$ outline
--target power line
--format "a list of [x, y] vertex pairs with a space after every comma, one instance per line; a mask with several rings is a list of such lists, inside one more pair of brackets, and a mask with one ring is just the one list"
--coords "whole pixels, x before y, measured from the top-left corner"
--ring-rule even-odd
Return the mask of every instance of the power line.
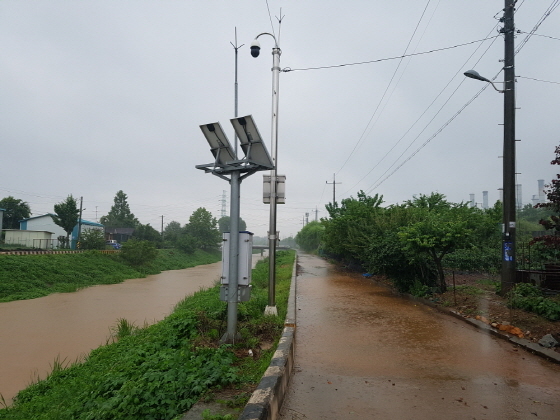
[[[366, 136], [366, 133], [376, 114], [378, 114], [377, 121], [382, 113], [385, 107], [382, 109], [380, 114], [377, 113], [390, 88], [393, 81], [401, 65], [404, 58], [401, 58], [391, 77], [388, 84], [375, 109], [360, 137], [353, 148], [345, 161], [341, 167], [337, 172], [338, 174], [343, 169]], [[422, 20], [431, 0], [428, 0], [424, 9], [420, 17], [404, 51], [404, 54], [406, 54]], [[398, 80], [393, 89], [394, 90], [398, 84]], [[386, 105], [390, 99], [391, 94], [387, 100]], [[371, 129], [374, 128], [372, 124]]]
[[474, 44], [484, 42], [484, 41], [498, 37], [499, 35], [494, 36], [490, 37], [465, 43], [452, 46], [435, 49], [430, 50], [417, 53], [406, 54], [398, 56], [379, 59], [360, 62], [341, 64], [328, 66], [324, 66], [304, 68], [298, 68], [294, 69], [290, 68], [286, 68], [281, 71], [285, 72], [304, 71], [311, 70], [315, 70], [335, 68], [367, 64], [376, 63], [380, 62], [387, 61], [428, 54], [443, 51]]
[[530, 80], [542, 82], [547, 83], [556, 84], [560, 84], [560, 82], [550, 81], [549, 81], [533, 78], [521, 76], [518, 75], [517, 78], [521, 78]]
[[514, 54], [517, 54], [524, 46], [533, 35], [540, 26], [553, 11], [557, 8], [560, 3], [560, 0], [554, 0], [547, 10], [546, 9], [543, 15], [535, 25], [528, 35], [522, 40], [515, 50]]
[[[465, 66], [478, 50], [480, 47], [479, 45], [461, 66], [439, 93], [416, 120], [400, 138], [370, 170], [355, 184], [350, 188], [347, 192], [353, 189], [369, 175], [374, 170], [380, 165], [395, 148], [408, 134], [416, 125], [441, 96], [457, 76], [458, 74], [463, 72]], [[463, 78], [459, 85], [451, 94], [440, 108], [409, 145], [393, 163], [374, 183], [376, 183], [393, 167], [404, 154], [428, 127], [457, 91], [460, 86], [463, 82]], [[485, 56], [498, 37], [494, 37], [491, 42], [475, 63], [475, 65]], [[491, 33], [494, 31], [497, 25], [495, 25], [490, 32]]]
[[[532, 33], [532, 36], [542, 37], [560, 41], [560, 38], [552, 37], [553, 36], [544, 35], [540, 34]], [[518, 29], [517, 33], [524, 34], [530, 34], [530, 33], [519, 30]]]

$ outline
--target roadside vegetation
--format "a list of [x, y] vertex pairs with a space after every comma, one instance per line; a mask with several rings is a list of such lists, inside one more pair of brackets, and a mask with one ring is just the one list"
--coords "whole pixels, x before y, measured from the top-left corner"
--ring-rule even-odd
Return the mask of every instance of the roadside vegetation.
[[[492, 277], [500, 273], [502, 240], [502, 205], [500, 201], [490, 208], [482, 209], [467, 203], [455, 203], [448, 201], [442, 193], [415, 196], [401, 204], [384, 206], [382, 195], [369, 196], [361, 190], [356, 196], [326, 205], [328, 217], [308, 224], [297, 234], [296, 241], [303, 250], [325, 256], [350, 269], [358, 270], [371, 275], [383, 276], [400, 292], [421, 296], [444, 294], [449, 286], [446, 278], [451, 272], [462, 273], [484, 273]], [[545, 264], [560, 262], [560, 175], [556, 176], [546, 190], [548, 202], [533, 206], [527, 205], [518, 211], [516, 232], [518, 269], [531, 270], [545, 270]], [[558, 303], [532, 285], [517, 287], [509, 297], [508, 306], [533, 312], [550, 320], [558, 320]], [[552, 165], [560, 165], [560, 147], [558, 147]], [[499, 282], [487, 285], [500, 294]]]
[[251, 300], [238, 305], [238, 328], [241, 338], [235, 345], [219, 345], [219, 339], [226, 330], [227, 304], [219, 300], [219, 285], [199, 292], [179, 303], [173, 313], [161, 322], [147, 327], [134, 326], [125, 320], [117, 320], [114, 329], [114, 342], [93, 351], [83, 360], [72, 363], [55, 361], [51, 374], [18, 394], [13, 405], [0, 410], [0, 420], [43, 420], [112, 419], [177, 419], [201, 398], [211, 399], [214, 392], [227, 387], [239, 390], [240, 397], [235, 401], [241, 408], [248, 399], [247, 389], [256, 386], [269, 363], [282, 330], [286, 312], [293, 264], [295, 255], [294, 251], [282, 251], [277, 253], [277, 279], [276, 292], [278, 316], [264, 316], [268, 293], [268, 261], [260, 261], [253, 272], [253, 287]]

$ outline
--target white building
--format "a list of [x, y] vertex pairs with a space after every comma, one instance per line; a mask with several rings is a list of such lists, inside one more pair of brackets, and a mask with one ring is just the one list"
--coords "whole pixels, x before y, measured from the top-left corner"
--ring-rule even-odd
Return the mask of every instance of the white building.
[[[36, 246], [32, 243], [20, 244], [32, 247], [36, 247], [44, 249], [59, 248], [58, 237], [62, 236], [66, 238], [66, 232], [54, 222], [50, 214], [46, 214], [39, 216], [33, 217], [26, 219], [20, 221], [20, 230], [23, 231], [46, 232], [52, 233], [50, 239], [48, 240], [43, 236], [41, 237], [40, 246]], [[90, 229], [98, 229], [104, 232], [104, 225], [94, 222], [87, 221], [82, 219], [81, 222], [81, 231], [82, 233]], [[76, 224], [76, 225], [71, 233], [70, 238], [71, 249], [75, 249], [78, 238], [78, 232], [80, 223]], [[26, 234], [28, 238], [34, 237], [32, 235]], [[11, 236], [16, 235], [12, 233]]]

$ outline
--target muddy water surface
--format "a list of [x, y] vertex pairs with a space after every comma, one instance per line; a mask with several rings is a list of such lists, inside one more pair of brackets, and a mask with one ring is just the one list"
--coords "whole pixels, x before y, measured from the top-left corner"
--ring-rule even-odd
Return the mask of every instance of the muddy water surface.
[[535, 356], [504, 341], [485, 334], [459, 320], [393, 295], [385, 289], [360, 275], [341, 273], [319, 258], [303, 255], [300, 259], [300, 274], [297, 280], [297, 324], [296, 369], [282, 413], [281, 419], [408, 419], [413, 420], [454, 419], [541, 419], [560, 420], [560, 367]]
[[37, 299], [0, 303], [0, 392], [8, 402], [37, 376], [44, 378], [56, 358], [72, 362], [86, 355], [93, 349], [105, 344], [110, 337], [110, 327], [115, 325], [120, 317], [141, 326], [146, 322], [151, 324], [162, 319], [172, 311], [174, 306], [187, 295], [211, 286], [218, 280], [221, 273], [221, 262], [182, 270], [169, 271], [142, 279], [133, 279], [120, 284], [95, 286], [72, 293], [56, 294]]

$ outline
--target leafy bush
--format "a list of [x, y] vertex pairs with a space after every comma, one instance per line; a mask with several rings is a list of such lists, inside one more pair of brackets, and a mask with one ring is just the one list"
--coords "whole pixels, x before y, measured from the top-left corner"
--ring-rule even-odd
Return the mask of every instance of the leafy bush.
[[99, 229], [85, 229], [80, 235], [80, 241], [78, 245], [80, 249], [89, 250], [101, 250], [105, 249], [105, 239], [103, 231]]
[[148, 241], [132, 239], [123, 244], [120, 253], [121, 258], [127, 263], [135, 267], [140, 267], [150, 265], [156, 258], [158, 254], [157, 250], [154, 244]]
[[325, 228], [321, 223], [316, 221], [312, 221], [303, 227], [301, 231], [297, 234], [295, 239], [297, 244], [306, 252], [315, 252], [319, 247]]
[[188, 234], [184, 233], [179, 236], [178, 237], [176, 241], [176, 247], [180, 250], [187, 254], [191, 254], [194, 253], [197, 248], [197, 242], [195, 238]]
[[500, 247], [486, 247], [484, 248], [476, 247], [460, 249], [449, 254], [444, 257], [444, 266], [450, 268], [463, 271], [472, 271], [494, 273], [498, 273], [501, 266], [501, 262]]
[[515, 308], [522, 309], [526, 311], [535, 313], [549, 320], [554, 321], [560, 320], [560, 303], [556, 302], [551, 299], [542, 296], [540, 289], [529, 284], [521, 283], [516, 285], [512, 292], [509, 302], [510, 307]]

